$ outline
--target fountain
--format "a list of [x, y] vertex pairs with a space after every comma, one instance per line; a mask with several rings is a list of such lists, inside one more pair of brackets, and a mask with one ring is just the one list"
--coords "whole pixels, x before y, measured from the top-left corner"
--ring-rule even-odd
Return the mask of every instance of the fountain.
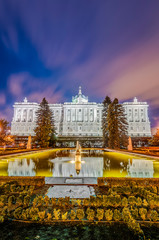
[[77, 142], [76, 146], [75, 159], [75, 169], [77, 174], [79, 174], [81, 169], [81, 147], [78, 141]]
[[28, 138], [27, 149], [30, 150], [31, 148], [31, 136], [30, 134]]
[[131, 137], [129, 135], [128, 144], [128, 151], [132, 151], [133, 149]]

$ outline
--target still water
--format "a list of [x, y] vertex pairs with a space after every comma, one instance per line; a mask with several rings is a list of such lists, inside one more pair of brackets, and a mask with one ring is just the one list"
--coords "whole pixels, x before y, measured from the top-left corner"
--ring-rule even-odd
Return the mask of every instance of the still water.
[[38, 153], [27, 154], [11, 157], [0, 157], [0, 176], [30, 176], [63, 177], [70, 177], [71, 174], [74, 177], [139, 177], [149, 177], [154, 178], [159, 177], [159, 160], [151, 158], [145, 158], [134, 155], [123, 154], [114, 152], [90, 151], [83, 150], [80, 161], [75, 162], [75, 155], [73, 150], [50, 150]]

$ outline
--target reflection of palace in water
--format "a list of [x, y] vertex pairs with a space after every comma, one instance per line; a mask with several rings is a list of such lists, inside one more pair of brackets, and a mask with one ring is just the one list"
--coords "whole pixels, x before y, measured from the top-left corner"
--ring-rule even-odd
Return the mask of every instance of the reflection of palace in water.
[[154, 173], [153, 163], [154, 162], [150, 160], [136, 159], [132, 159], [132, 164], [130, 163], [130, 159], [128, 164], [127, 168], [128, 166], [128, 176], [132, 177], [143, 178], [152, 178]]
[[79, 174], [76, 173], [76, 167], [77, 167], [74, 161], [68, 161], [70, 160], [66, 157], [62, 157], [61, 160], [59, 158], [57, 162], [55, 161], [53, 161], [54, 165], [53, 172], [53, 176], [56, 177], [70, 177], [71, 174], [74, 177], [102, 177], [103, 175], [103, 158], [101, 157], [94, 158], [94, 159], [90, 157], [84, 157], [82, 158], [81, 167]]
[[36, 174], [34, 170], [35, 168], [35, 164], [32, 160], [28, 161], [26, 158], [21, 160], [20, 159], [16, 159], [13, 161], [9, 161], [8, 166], [8, 175], [11, 176], [35, 176]]

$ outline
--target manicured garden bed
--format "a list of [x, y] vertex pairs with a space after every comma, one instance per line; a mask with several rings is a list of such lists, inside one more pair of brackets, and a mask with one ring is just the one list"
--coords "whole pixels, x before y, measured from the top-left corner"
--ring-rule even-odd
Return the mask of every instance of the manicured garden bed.
[[0, 222], [8, 222], [8, 220], [16, 221], [30, 224], [39, 223], [47, 225], [61, 224], [65, 224], [65, 226], [81, 225], [85, 226], [97, 225], [101, 226], [103, 225], [107, 226], [111, 224], [120, 224], [124, 227], [126, 223], [127, 228], [136, 235], [143, 237], [144, 233], [142, 229], [150, 224], [158, 228], [159, 222], [159, 206], [158, 183], [156, 179], [145, 180], [137, 179], [132, 180], [126, 179], [125, 180], [111, 178], [107, 179], [99, 179], [95, 188], [96, 196], [91, 196], [90, 198], [80, 199], [70, 199], [69, 197], [61, 198], [53, 198], [49, 199], [45, 194], [48, 186], [44, 185], [44, 179], [40, 177], [28, 178], [26, 186], [21, 178], [12, 178], [13, 181], [4, 183], [4, 180], [1, 184], [0, 189]]

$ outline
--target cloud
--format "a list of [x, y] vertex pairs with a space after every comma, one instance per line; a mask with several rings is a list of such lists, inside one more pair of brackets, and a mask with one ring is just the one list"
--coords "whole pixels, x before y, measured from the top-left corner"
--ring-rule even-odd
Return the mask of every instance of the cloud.
[[55, 103], [60, 101], [63, 99], [63, 95], [62, 92], [56, 90], [57, 87], [55, 83], [50, 84], [50, 86], [48, 86], [47, 81], [49, 81], [48, 79], [38, 78], [36, 78], [32, 76], [28, 73], [24, 72], [25, 73], [14, 74], [9, 77], [8, 82], [8, 87], [10, 94], [12, 94], [13, 95], [15, 100], [17, 101], [21, 101], [25, 97], [27, 97], [29, 101], [34, 101], [41, 102], [42, 98], [44, 97], [51, 103]]
[[159, 97], [157, 89], [159, 88], [159, 50], [157, 49], [158, 43], [154, 42], [150, 42], [150, 43], [143, 46], [139, 46], [139, 47], [122, 56], [119, 56], [117, 60], [116, 60], [110, 64], [108, 72], [113, 72], [111, 77], [112, 81], [107, 86], [109, 92], [111, 92], [112, 96], [117, 96], [119, 99], [124, 100], [132, 98], [137, 95], [141, 99], [151, 101], [152, 104], [155, 105], [159, 104]]
[[[102, 101], [107, 94], [112, 97], [117, 97], [122, 101], [126, 101], [136, 96], [142, 101], [149, 101], [153, 110], [152, 112], [156, 117], [158, 113], [154, 112], [159, 103], [158, 89], [159, 63], [159, 53], [158, 49], [159, 33], [159, 20], [158, 9], [159, 3], [149, 3], [142, 0], [140, 4], [133, 0], [131, 3], [126, 0], [118, 1], [103, 1], [99, 4], [96, 0], [91, 2], [91, 5], [85, 1], [52, 1], [35, 0], [31, 2], [18, 0], [12, 1], [7, 0], [0, 2], [0, 28], [2, 48], [0, 49], [3, 54], [0, 60], [4, 64], [1, 69], [6, 71], [5, 75], [1, 78], [3, 82], [2, 90], [4, 88], [8, 95], [7, 103], [11, 104], [15, 101], [20, 101], [26, 96], [29, 101], [35, 101], [40, 102], [43, 97], [47, 98], [49, 102], [59, 102], [76, 94], [79, 85], [82, 85], [83, 93], [89, 96], [91, 100]], [[4, 97], [0, 102], [4, 103]]]
[[8, 81], [8, 89], [11, 94], [16, 97], [22, 97], [24, 91], [23, 84], [26, 80], [27, 82], [27, 74], [25, 73], [22, 73], [18, 74], [13, 74], [10, 76], [9, 77], [7, 83]]
[[28, 100], [31, 101], [35, 101], [39, 103], [40, 103], [45, 96], [46, 100], [50, 103], [59, 103], [63, 98], [63, 94], [59, 92], [55, 92], [55, 88], [54, 90], [53, 87], [48, 87], [48, 88], [33, 92], [32, 93], [28, 95]]
[[6, 119], [7, 121], [11, 121], [11, 120], [13, 116], [13, 110], [12, 106], [8, 105], [7, 106], [6, 104], [5, 109], [1, 110], [0, 113], [0, 119]]
[[6, 97], [4, 93], [0, 93], [0, 105], [4, 105], [6, 102]]

